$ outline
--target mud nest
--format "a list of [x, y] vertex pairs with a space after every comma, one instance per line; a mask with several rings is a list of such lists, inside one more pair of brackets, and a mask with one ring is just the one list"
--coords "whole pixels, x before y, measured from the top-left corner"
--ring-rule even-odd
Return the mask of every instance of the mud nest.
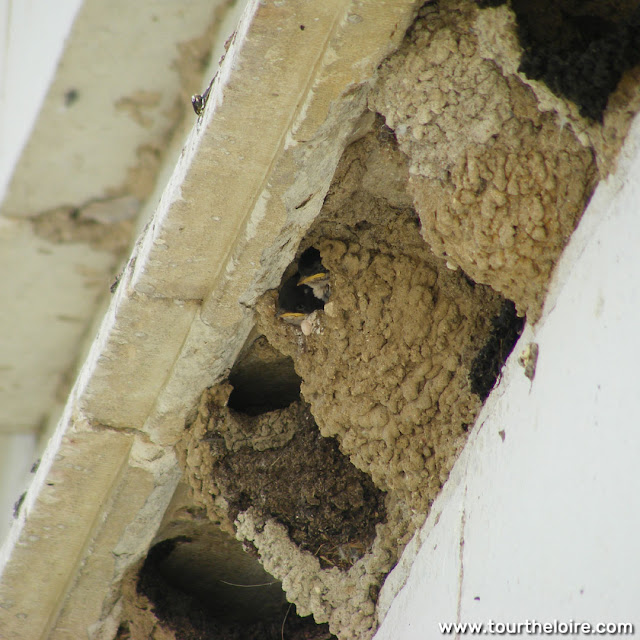
[[[260, 328], [277, 350], [291, 357], [302, 380], [301, 391], [324, 436], [335, 437], [356, 467], [369, 474], [378, 488], [394, 492], [414, 508], [424, 513], [439, 491], [466, 438], [465, 426], [473, 422], [481, 403], [470, 391], [468, 376], [473, 361], [490, 336], [492, 318], [498, 314], [504, 299], [487, 287], [473, 283], [459, 270], [454, 272], [432, 254], [421, 236], [419, 218], [402, 194], [409, 175], [405, 161], [388, 129], [378, 123], [372, 132], [346, 150], [321, 214], [301, 247], [300, 254], [310, 245], [319, 248], [324, 266], [331, 273], [331, 296], [311, 333], [299, 341], [299, 329], [281, 323], [275, 311], [274, 293], [259, 304]], [[392, 204], [382, 194], [393, 197]]]
[[546, 288], [555, 263], [590, 197], [596, 168], [591, 149], [585, 148], [568, 127], [559, 127], [553, 114], [541, 111], [534, 93], [516, 74], [504, 74], [488, 56], [493, 46], [482, 39], [483, 29], [490, 32], [490, 16], [482, 23], [475, 4], [455, 0], [425, 5], [400, 49], [380, 66], [378, 83], [369, 100], [370, 107], [383, 115], [388, 126], [394, 129], [401, 150], [408, 155], [409, 189], [422, 224], [422, 235], [435, 254], [460, 268], [478, 283], [487, 284], [516, 304], [517, 311], [534, 322], [539, 318]]
[[[303, 549], [318, 557], [323, 567], [348, 568], [368, 550], [375, 536], [375, 525], [385, 519], [384, 494], [375, 487], [369, 476], [355, 468], [341, 452], [335, 438], [322, 438], [306, 403], [296, 402], [285, 409], [250, 417], [224, 407], [211, 405], [210, 430], [204, 436], [210, 447], [213, 482], [227, 502], [231, 519], [235, 520], [238, 514], [252, 507], [285, 525], [292, 540]], [[291, 439], [282, 438], [268, 444], [254, 436], [274, 430], [276, 423]], [[230, 424], [247, 439], [233, 439], [220, 434], [222, 423]]]
[[269, 291], [258, 301], [256, 329], [226, 381], [204, 392], [196, 419], [187, 427], [183, 440], [185, 469], [196, 499], [204, 505], [211, 521], [233, 522], [234, 533], [282, 583], [289, 599], [345, 638], [369, 638], [376, 626], [375, 605], [379, 588], [444, 484], [482, 404], [469, 378], [481, 355], [491, 366], [481, 372], [484, 385], [492, 386], [515, 340], [506, 340], [500, 318], [505, 298], [434, 255], [422, 237], [420, 220], [407, 193], [408, 165], [391, 130], [377, 118], [371, 132], [345, 150], [321, 212], [282, 279], [283, 284], [301, 271], [300, 260], [313, 247], [329, 277], [329, 297], [323, 308], [309, 313], [307, 326], [287, 324], [279, 315], [280, 291]]
[[[498, 7], [502, 0], [426, 2], [399, 50], [382, 63], [369, 96], [371, 130], [345, 149], [320, 212], [302, 241], [277, 290], [268, 291], [257, 301], [255, 330], [226, 380], [203, 392], [197, 416], [185, 428], [180, 455], [196, 503], [205, 508], [209, 520], [235, 536], [281, 584], [302, 614], [310, 612], [346, 640], [371, 638], [377, 626], [376, 605], [379, 588], [436, 499], [468, 437], [468, 432], [528, 319], [539, 319], [550, 275], [589, 198], [597, 175], [595, 148], [588, 145], [584, 117], [599, 120], [623, 71], [640, 60], [637, 2], [512, 1], [508, 7], [484, 11], [477, 7]], [[158, 570], [180, 540], [155, 547], [145, 565], [138, 588], [160, 609], [173, 597], [177, 610], [167, 618], [169, 626], [194, 625], [194, 633], [233, 633], [207, 626], [206, 615], [181, 593], [157, 594]], [[329, 277], [328, 294], [298, 326], [284, 323], [281, 309], [285, 282], [296, 291], [307, 251], [319, 255]], [[569, 127], [539, 102], [539, 91], [565, 105], [569, 104], [529, 77], [543, 80], [551, 90], [572, 100]], [[289, 638], [322, 638], [323, 629], [303, 631]], [[272, 618], [250, 636], [270, 638]], [[589, 135], [596, 139], [597, 123], [589, 122]]]

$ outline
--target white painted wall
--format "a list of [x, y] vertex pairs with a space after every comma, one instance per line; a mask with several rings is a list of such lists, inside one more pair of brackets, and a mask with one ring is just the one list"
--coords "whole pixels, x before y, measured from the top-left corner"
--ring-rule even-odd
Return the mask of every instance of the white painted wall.
[[[542, 320], [533, 330], [529, 326], [506, 366], [501, 383], [488, 399], [465, 449], [423, 529], [381, 591], [381, 609], [390, 607], [375, 640], [441, 638], [439, 623], [540, 622], [634, 623], [640, 633], [640, 468], [640, 374], [640, 122], [637, 118], [624, 147], [617, 174], [600, 184], [556, 271]], [[529, 341], [538, 342], [540, 351], [535, 378], [531, 384], [516, 358]], [[584, 637], [570, 633], [561, 637]]]
[[2, 201], [15, 164], [30, 133], [56, 69], [67, 36], [83, 0], [0, 0], [0, 201]]

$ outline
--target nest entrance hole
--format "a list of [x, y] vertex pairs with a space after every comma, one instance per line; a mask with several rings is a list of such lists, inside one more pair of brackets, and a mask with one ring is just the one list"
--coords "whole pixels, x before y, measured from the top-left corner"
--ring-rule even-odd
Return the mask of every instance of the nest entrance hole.
[[525, 317], [518, 317], [514, 303], [506, 300], [501, 308], [500, 313], [491, 320], [492, 329], [489, 338], [472, 363], [469, 375], [469, 379], [472, 393], [477, 394], [484, 403], [499, 377], [503, 366], [516, 344], [524, 327]]
[[523, 52], [519, 70], [529, 78], [543, 81], [553, 92], [575, 102], [582, 116], [601, 122], [610, 94], [614, 92], [625, 71], [640, 64], [640, 4], [635, 0], [589, 2], [570, 0], [512, 0], [512, 7], [517, 17], [518, 33]]
[[233, 388], [227, 406], [235, 412], [249, 416], [256, 416], [273, 411], [286, 408], [299, 399], [301, 379], [295, 372], [293, 361], [290, 357], [284, 356], [271, 347], [265, 338], [261, 336], [251, 344], [230, 372], [229, 381]]
[[[240, 640], [244, 638], [262, 638], [266, 640], [280, 640], [283, 636], [289, 640], [328, 640], [335, 637], [329, 633], [327, 624], [317, 625], [310, 616], [301, 619], [287, 602], [280, 583], [262, 569], [257, 560], [242, 550], [241, 544], [233, 539], [212, 541], [209, 536], [197, 537], [179, 536], [160, 542], [151, 548], [139, 573], [136, 590], [151, 602], [154, 614], [162, 626], [168, 627], [181, 640], [201, 640], [214, 637], [218, 640]], [[121, 626], [118, 638], [124, 640], [128, 637], [129, 623], [125, 621]], [[223, 552], [230, 546], [234, 547], [230, 563]]]

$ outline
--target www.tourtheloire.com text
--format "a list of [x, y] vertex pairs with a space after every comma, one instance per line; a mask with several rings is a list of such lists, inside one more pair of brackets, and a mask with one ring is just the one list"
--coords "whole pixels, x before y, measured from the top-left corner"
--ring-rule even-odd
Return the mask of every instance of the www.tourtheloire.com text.
[[505, 623], [490, 620], [486, 623], [438, 623], [441, 634], [446, 635], [456, 634], [465, 635], [526, 635], [531, 634], [554, 635], [578, 634], [589, 635], [634, 635], [635, 631], [633, 623], [601, 623], [578, 622], [571, 620], [567, 622], [555, 620], [551, 622], [539, 622], [535, 620], [526, 620], [522, 622], [511, 622]]

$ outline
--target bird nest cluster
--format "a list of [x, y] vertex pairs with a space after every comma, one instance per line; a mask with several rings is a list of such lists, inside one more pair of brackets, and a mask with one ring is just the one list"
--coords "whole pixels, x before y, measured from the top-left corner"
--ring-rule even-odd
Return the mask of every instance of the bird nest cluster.
[[[522, 3], [477, 3], [454, 0], [424, 5], [399, 50], [382, 64], [369, 94], [369, 130], [344, 151], [320, 213], [304, 237], [278, 288], [265, 293], [256, 305], [256, 327], [227, 379], [204, 391], [198, 410], [187, 426], [179, 450], [194, 500], [211, 521], [232, 532], [277, 580], [302, 616], [310, 614], [342, 639], [371, 637], [377, 627], [376, 603], [380, 587], [438, 495], [526, 319], [535, 322], [540, 315], [552, 269], [588, 201], [596, 179], [608, 171], [638, 97], [627, 89], [634, 72], [615, 67], [620, 80], [608, 104], [600, 95], [584, 98], [585, 82], [578, 88], [552, 49], [543, 50], [537, 14]], [[603, 36], [602, 50], [611, 51], [612, 33], [624, 32], [624, 43], [635, 42], [635, 31], [618, 26]], [[568, 74], [554, 90], [537, 80]], [[528, 47], [520, 69], [520, 36]], [[578, 47], [581, 38], [569, 38], [567, 46]], [[579, 15], [571, 26], [580, 31]]]
[[[377, 120], [369, 134], [346, 149], [321, 213], [304, 240], [279, 289], [269, 292], [257, 303], [258, 326], [226, 382], [204, 393], [197, 418], [184, 433], [184, 463], [195, 497], [213, 519], [233, 521], [234, 534], [257, 553], [266, 569], [278, 579], [301, 615], [311, 614], [344, 638], [369, 636], [376, 627], [375, 604], [380, 586], [442, 487], [482, 404], [481, 395], [471, 387], [479, 356], [496, 332], [495, 319], [506, 313], [522, 328], [513, 307], [489, 287], [478, 284], [433, 255], [421, 236], [419, 219], [397, 182], [407, 178], [407, 164], [390, 130]], [[390, 203], [378, 190], [385, 188], [378, 174], [400, 195]]]

